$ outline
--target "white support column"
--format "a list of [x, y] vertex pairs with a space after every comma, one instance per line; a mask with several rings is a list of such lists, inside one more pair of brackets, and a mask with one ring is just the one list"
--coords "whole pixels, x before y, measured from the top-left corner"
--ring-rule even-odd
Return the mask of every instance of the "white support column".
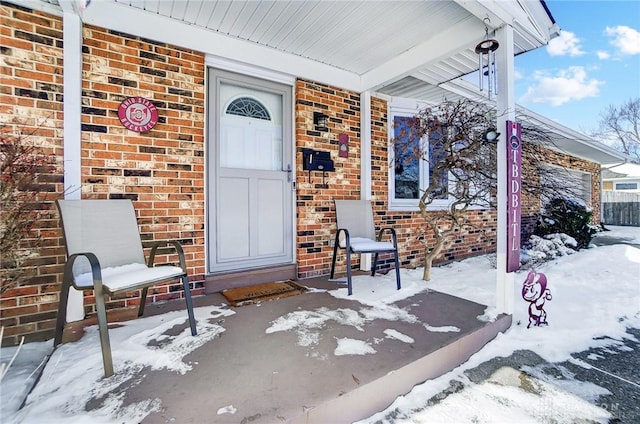
[[[63, 107], [64, 115], [63, 127], [64, 173], [64, 199], [81, 199], [81, 115], [82, 93], [82, 22], [80, 16], [72, 11], [64, 11], [63, 18], [64, 67], [63, 71], [64, 81], [64, 103]], [[67, 321], [70, 322], [84, 319], [83, 293], [72, 288], [69, 293], [67, 312]]]
[[501, 134], [497, 147], [497, 177], [498, 181], [497, 200], [497, 262], [496, 285], [496, 306], [499, 312], [513, 314], [514, 308], [514, 273], [506, 273], [507, 229], [507, 181], [506, 120], [515, 120], [514, 66], [513, 29], [509, 24], [497, 29], [496, 37], [500, 48], [496, 51], [498, 84], [498, 92], [496, 100], [497, 128]]
[[360, 94], [360, 120], [361, 156], [361, 199], [370, 200], [372, 193], [371, 156], [371, 93], [367, 91]]
[[[367, 91], [360, 94], [360, 113], [361, 163], [361, 199], [366, 200], [371, 200], [372, 194], [371, 156], [371, 93]], [[372, 262], [371, 254], [360, 254], [360, 269], [368, 272], [371, 268]]]

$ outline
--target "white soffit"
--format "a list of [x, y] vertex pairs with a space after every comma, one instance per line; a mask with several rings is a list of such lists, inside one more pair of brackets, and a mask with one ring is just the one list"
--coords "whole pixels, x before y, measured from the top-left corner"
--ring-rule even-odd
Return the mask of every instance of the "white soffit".
[[[525, 119], [531, 124], [551, 132], [554, 145], [554, 150], [605, 165], [610, 164], [618, 164], [629, 159], [626, 155], [588, 136], [521, 106], [517, 106], [517, 113], [520, 119]], [[380, 93], [392, 97], [411, 98], [433, 104], [439, 103], [445, 100], [454, 101], [465, 99], [486, 103], [490, 105], [495, 105], [495, 101], [489, 99], [479, 91], [477, 86], [470, 82], [463, 79], [458, 79], [436, 85], [424, 82], [424, 73], [416, 73], [419, 77], [409, 76], [383, 88]]]
[[[424, 72], [435, 83], [444, 82], [474, 71], [478, 66], [473, 48], [485, 35], [483, 18], [490, 16], [491, 30], [506, 23], [513, 24], [515, 31], [515, 55], [547, 43], [545, 31], [552, 23], [540, 1], [504, 0], [439, 1], [389, 0], [371, 1], [213, 0], [93, 0], [81, 14], [83, 22], [125, 33], [200, 51], [204, 53], [358, 91], [375, 90], [417, 72]], [[10, 0], [26, 7], [49, 9], [59, 7], [58, 0]]]

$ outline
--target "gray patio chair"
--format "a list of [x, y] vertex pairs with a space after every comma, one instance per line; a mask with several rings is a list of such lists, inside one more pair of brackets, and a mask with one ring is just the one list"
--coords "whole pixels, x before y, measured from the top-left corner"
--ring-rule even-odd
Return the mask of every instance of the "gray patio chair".
[[[348, 290], [348, 295], [352, 295], [352, 283], [351, 254], [357, 254], [374, 253], [374, 258], [371, 270], [371, 276], [375, 275], [379, 253], [393, 253], [395, 262], [396, 282], [398, 291], [401, 287], [399, 260], [398, 256], [397, 239], [395, 229], [389, 227], [381, 228], [376, 239], [371, 201], [365, 200], [334, 200], [337, 222], [337, 230], [334, 245], [330, 278], [333, 280], [338, 249], [344, 249], [346, 254], [346, 267]], [[390, 233], [391, 241], [382, 241], [384, 233]]]
[[[61, 290], [54, 343], [54, 347], [61, 343], [65, 323], [69, 289], [71, 285], [79, 290], [94, 290], [105, 377], [114, 375], [104, 295], [114, 296], [141, 289], [141, 298], [138, 310], [138, 317], [143, 315], [148, 288], [159, 283], [180, 279], [184, 288], [188, 316], [192, 336], [197, 334], [184, 254], [181, 245], [175, 241], [156, 242], [152, 244], [148, 262], [146, 264], [134, 209], [131, 200], [58, 200], [56, 204], [60, 213], [67, 256]], [[179, 258], [179, 266], [153, 266], [157, 248], [171, 246]]]

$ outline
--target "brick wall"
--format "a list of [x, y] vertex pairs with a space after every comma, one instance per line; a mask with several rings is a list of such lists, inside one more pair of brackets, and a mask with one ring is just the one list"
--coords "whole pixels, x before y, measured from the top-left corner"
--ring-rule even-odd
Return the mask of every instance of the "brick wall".
[[2, 294], [0, 302], [0, 324], [5, 327], [3, 344], [15, 344], [21, 335], [26, 335], [27, 341], [44, 339], [53, 332], [58, 302], [59, 274], [64, 258], [64, 251], [60, 244], [57, 214], [52, 202], [62, 193], [62, 78], [62, 22], [59, 18], [21, 8], [0, 5], [0, 18], [2, 22], [0, 49], [2, 68], [0, 90], [0, 123], [3, 132], [14, 135], [26, 135], [26, 142], [40, 149], [44, 154], [51, 155], [55, 168], [52, 174], [43, 176], [48, 183], [39, 197], [37, 220], [30, 235], [24, 239], [22, 247], [28, 246], [40, 239], [39, 256], [24, 265], [26, 281], [19, 287], [11, 289]]
[[[183, 243], [194, 295], [203, 294], [204, 269], [204, 55], [195, 52], [86, 25], [83, 31], [82, 158], [82, 198], [128, 198], [134, 201], [143, 241], [177, 239]], [[3, 64], [0, 109], [1, 123], [36, 131], [34, 138], [56, 157], [59, 171], [62, 164], [62, 18], [19, 7], [2, 5], [0, 9], [3, 25], [0, 46]], [[46, 204], [34, 234], [42, 237], [40, 256], [33, 264], [37, 273], [25, 284], [2, 295], [0, 317], [2, 325], [6, 327], [4, 344], [15, 344], [21, 334], [29, 340], [43, 340], [53, 336], [64, 255], [58, 217], [51, 201], [62, 197], [61, 176], [52, 175], [52, 192], [46, 194]], [[118, 120], [117, 109], [120, 102], [128, 96], [141, 96], [153, 101], [159, 112], [159, 122], [152, 131], [140, 134], [125, 129]], [[182, 297], [181, 285], [177, 283], [150, 289], [148, 302]], [[138, 305], [139, 291], [107, 303], [109, 310]], [[85, 296], [85, 313], [94, 313], [94, 300], [90, 291]], [[161, 253], [157, 261], [176, 261], [175, 257]]]
[[[529, 144], [525, 141], [523, 148], [523, 181], [533, 181], [535, 186], [539, 178], [539, 173], [536, 166], [543, 164], [555, 165], [572, 170], [587, 173], [591, 175], [591, 204], [587, 205], [592, 209], [592, 224], [597, 225], [601, 222], [601, 210], [600, 206], [601, 190], [600, 184], [601, 178], [601, 168], [599, 164], [572, 156], [553, 150]], [[533, 232], [537, 218], [536, 214], [540, 213], [542, 205], [539, 197], [529, 196], [524, 193], [522, 200], [522, 243], [526, 242], [528, 238]], [[535, 157], [539, 158], [540, 163], [534, 163], [527, 161], [527, 157]]]
[[[297, 252], [298, 274], [300, 279], [329, 273], [332, 251], [329, 242], [335, 235], [335, 217], [333, 199], [356, 199], [360, 197], [360, 95], [356, 93], [325, 85], [298, 79], [296, 86], [295, 113], [297, 189], [296, 207], [297, 211]], [[329, 152], [335, 165], [335, 172], [326, 173], [324, 186], [321, 172], [312, 171], [311, 175], [302, 169], [302, 148], [310, 148], [316, 150]], [[315, 130], [313, 119], [313, 112], [322, 112], [329, 117], [329, 131], [321, 132]], [[338, 157], [338, 136], [341, 132], [349, 136], [349, 151], [348, 158]]]
[[[298, 184], [297, 199], [297, 238], [298, 272], [300, 278], [329, 274], [333, 249], [328, 243], [335, 237], [335, 213], [333, 205], [333, 199], [360, 199], [360, 94], [300, 79], [297, 84], [296, 103], [297, 177]], [[398, 212], [388, 211], [387, 104], [385, 100], [372, 97], [372, 199], [376, 226], [393, 226], [397, 231], [402, 266], [417, 267], [424, 264], [424, 249], [423, 239], [432, 240], [432, 235], [422, 233], [423, 221], [417, 212]], [[469, 218], [477, 227], [460, 233], [455, 241], [441, 253], [436, 262], [459, 259], [495, 250], [495, 213], [491, 211], [470, 211]], [[308, 173], [302, 170], [302, 148], [329, 151], [337, 169], [326, 176], [327, 187], [322, 186], [322, 174], [317, 172]], [[320, 111], [329, 116], [329, 132], [316, 132], [313, 124], [313, 111]], [[338, 154], [338, 136], [342, 133], [349, 135], [349, 158], [341, 158]], [[337, 273], [344, 272], [345, 268], [344, 254], [338, 260]], [[384, 268], [391, 265], [391, 257], [380, 258]], [[353, 267], [359, 266], [358, 259], [354, 256]]]
[[[83, 30], [82, 197], [98, 199], [132, 199], [136, 210], [143, 242], [158, 240], [179, 240], [183, 246], [194, 296], [203, 293], [205, 267], [204, 230], [205, 213], [204, 190], [204, 79], [205, 73], [204, 56], [199, 53], [92, 26], [85, 26]], [[118, 119], [117, 110], [121, 101], [132, 96], [140, 96], [151, 100], [158, 109], [158, 124], [148, 132], [138, 133], [125, 129]], [[173, 285], [157, 286], [150, 289], [148, 301], [152, 302], [183, 297], [182, 285], [176, 281]], [[107, 305], [112, 308], [133, 306], [139, 304], [139, 292], [134, 292]], [[156, 261], [176, 261], [176, 257], [160, 255]], [[87, 312], [93, 312], [93, 297], [84, 303], [89, 304]]]

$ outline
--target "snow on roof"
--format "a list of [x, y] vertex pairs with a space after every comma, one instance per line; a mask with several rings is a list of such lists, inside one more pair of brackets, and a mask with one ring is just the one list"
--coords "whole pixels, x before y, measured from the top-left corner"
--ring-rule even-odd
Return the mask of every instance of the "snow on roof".
[[624, 163], [625, 164], [615, 165], [607, 168], [608, 170], [617, 174], [621, 174], [622, 177], [632, 177], [632, 178], [636, 177], [640, 178], [640, 164]]

